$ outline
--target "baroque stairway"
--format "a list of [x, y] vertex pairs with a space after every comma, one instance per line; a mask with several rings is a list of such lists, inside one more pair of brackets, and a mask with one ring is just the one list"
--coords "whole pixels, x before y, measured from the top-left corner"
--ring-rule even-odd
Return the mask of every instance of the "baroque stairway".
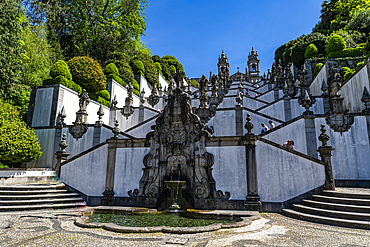
[[76, 193], [69, 192], [65, 189], [63, 183], [33, 183], [29, 184], [2, 185], [0, 187], [0, 212], [11, 211], [45, 210], [50, 209], [81, 208], [85, 208], [85, 203], [82, 197]]
[[370, 229], [370, 189], [337, 187], [335, 191], [323, 191], [323, 195], [313, 195], [311, 200], [303, 200], [301, 204], [294, 204], [291, 209], [283, 209], [283, 214], [290, 217], [309, 221], [319, 223], [348, 227]]

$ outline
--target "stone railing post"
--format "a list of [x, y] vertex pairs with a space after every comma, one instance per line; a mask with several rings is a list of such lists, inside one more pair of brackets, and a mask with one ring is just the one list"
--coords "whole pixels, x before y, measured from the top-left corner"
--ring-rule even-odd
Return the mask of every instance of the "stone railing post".
[[314, 113], [310, 111], [308, 112], [304, 112], [303, 115], [305, 126], [306, 143], [307, 151], [307, 155], [312, 156], [310, 157], [318, 158], [317, 155], [316, 149], [317, 147], [316, 135], [315, 128], [315, 116], [312, 114]]
[[257, 136], [251, 132], [254, 126], [251, 122], [250, 114], [247, 114], [246, 122], [245, 127], [248, 132], [244, 136], [244, 143], [246, 150], [246, 160], [247, 182], [247, 193], [245, 208], [246, 210], [257, 211], [262, 211], [262, 203], [260, 202], [260, 198], [258, 194], [257, 166], [256, 161], [256, 144]]
[[55, 167], [55, 171], [59, 179], [60, 175], [61, 163], [66, 160], [70, 154], [64, 149], [69, 145], [66, 142], [66, 135], [64, 132], [62, 139], [62, 140], [59, 144], [61, 150], [56, 152], [55, 154], [57, 157], [56, 156], [57, 162]]
[[320, 153], [321, 160], [324, 162], [325, 166], [325, 181], [324, 190], [335, 190], [335, 183], [333, 178], [332, 163], [331, 159], [333, 148], [327, 144], [330, 138], [328, 134], [324, 133], [326, 132], [325, 125], [323, 124], [322, 123], [320, 131], [322, 132], [319, 137], [319, 139], [322, 143], [322, 146], [319, 147], [317, 151]]
[[117, 142], [119, 138], [118, 135], [120, 132], [118, 121], [117, 119], [115, 122], [115, 127], [112, 131], [114, 135], [113, 137], [107, 140], [108, 146], [108, 153], [106, 170], [105, 191], [101, 194], [103, 194], [103, 198], [101, 200], [101, 205], [113, 205], [114, 201], [114, 184], [115, 170], [116, 156], [117, 146]]

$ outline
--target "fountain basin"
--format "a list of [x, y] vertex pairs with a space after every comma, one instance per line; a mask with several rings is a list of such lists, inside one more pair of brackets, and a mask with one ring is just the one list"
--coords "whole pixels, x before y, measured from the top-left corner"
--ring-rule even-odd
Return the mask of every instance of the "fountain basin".
[[[184, 215], [163, 212], [159, 212], [154, 209], [127, 207], [115, 207], [99, 206], [99, 207], [87, 209], [85, 212], [85, 216], [78, 218], [75, 222], [76, 225], [81, 227], [96, 228], [101, 228], [115, 232], [130, 233], [144, 233], [157, 232], [176, 233], [180, 234], [184, 233], [198, 233], [218, 230], [224, 228], [229, 228], [248, 226], [252, 221], [260, 218], [259, 212], [249, 211], [223, 210], [219, 211], [215, 210], [186, 210], [187, 219], [182, 218]], [[179, 220], [182, 225], [189, 225], [191, 220], [185, 223], [180, 221], [196, 218], [202, 222], [211, 222], [202, 226], [187, 227], [169, 226], [160, 225], [162, 226], [149, 226], [145, 225], [145, 217], [149, 217], [161, 216], [159, 218], [173, 217], [174, 218], [179, 217], [173, 221]], [[145, 215], [143, 225], [137, 227], [120, 225], [108, 222], [90, 222], [90, 220], [94, 214], [98, 214], [98, 218], [102, 216], [100, 214], [105, 214], [109, 217], [113, 218], [129, 214], [137, 218]], [[157, 221], [153, 219], [150, 222]], [[132, 218], [127, 222], [131, 222]], [[234, 219], [234, 222], [229, 220]], [[219, 221], [220, 218], [223, 221]]]

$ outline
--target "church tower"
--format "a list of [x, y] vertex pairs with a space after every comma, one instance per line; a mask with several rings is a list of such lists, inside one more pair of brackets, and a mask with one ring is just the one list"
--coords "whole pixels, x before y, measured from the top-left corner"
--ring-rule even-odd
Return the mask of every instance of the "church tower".
[[260, 60], [258, 58], [258, 54], [254, 50], [252, 46], [252, 50], [249, 54], [247, 63], [248, 69], [247, 77], [249, 82], [256, 83], [260, 81], [260, 73], [259, 64]]
[[220, 55], [218, 59], [218, 65], [217, 63], [218, 69], [218, 74], [221, 74], [222, 72], [229, 71], [229, 66], [228, 59], [223, 50], [222, 51], [221, 57]]

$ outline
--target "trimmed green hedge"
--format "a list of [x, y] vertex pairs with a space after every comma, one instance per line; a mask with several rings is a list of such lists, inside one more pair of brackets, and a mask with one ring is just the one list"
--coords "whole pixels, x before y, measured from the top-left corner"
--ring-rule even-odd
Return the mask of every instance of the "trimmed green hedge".
[[192, 79], [190, 82], [190, 84], [194, 87], [200, 88], [199, 87], [200, 85], [199, 84], [196, 80]]
[[55, 78], [47, 79], [43, 81], [43, 85], [48, 85], [61, 84], [70, 89], [78, 93], [80, 93], [82, 92], [82, 88], [78, 85], [72, 81], [66, 79], [64, 76], [60, 75]]
[[357, 48], [350, 48], [342, 50], [329, 53], [327, 58], [333, 58], [350, 57], [356, 57], [364, 55], [364, 48], [359, 47]]
[[342, 67], [343, 82], [344, 81], [346, 81], [351, 75], [355, 73], [355, 70], [353, 69], [348, 68], [350, 67]]
[[171, 65], [169, 68], [171, 74], [172, 74], [176, 73], [176, 69], [174, 65]]
[[315, 65], [314, 72], [315, 77], [319, 72], [323, 66], [323, 64], [321, 63], [319, 63]]
[[99, 96], [108, 101], [110, 100], [110, 93], [106, 90], [103, 90], [96, 92], [96, 95]]

